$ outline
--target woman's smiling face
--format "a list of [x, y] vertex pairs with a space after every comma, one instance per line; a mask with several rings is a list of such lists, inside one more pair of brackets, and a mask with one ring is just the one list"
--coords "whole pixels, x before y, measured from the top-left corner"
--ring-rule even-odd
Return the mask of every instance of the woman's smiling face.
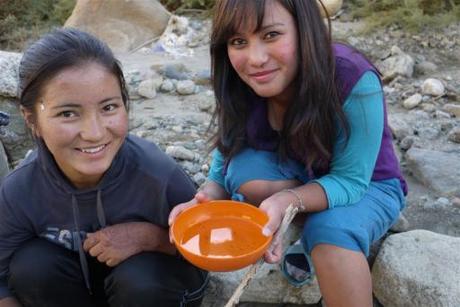
[[88, 62], [81, 66], [66, 68], [58, 73], [46, 83], [35, 106], [33, 125], [33, 131], [37, 137], [42, 138], [61, 170], [72, 183], [78, 188], [86, 188], [95, 186], [110, 166], [115, 156], [124, 142], [128, 128], [128, 116], [122, 97], [119, 82], [116, 76], [100, 65], [94, 62]]
[[258, 31], [254, 32], [255, 26], [240, 30], [228, 40], [227, 49], [229, 58], [233, 67], [241, 79], [247, 84], [261, 97], [272, 98], [280, 97], [289, 98], [291, 94], [291, 87], [298, 71], [298, 33], [293, 16], [277, 1], [267, 1], [262, 25]]

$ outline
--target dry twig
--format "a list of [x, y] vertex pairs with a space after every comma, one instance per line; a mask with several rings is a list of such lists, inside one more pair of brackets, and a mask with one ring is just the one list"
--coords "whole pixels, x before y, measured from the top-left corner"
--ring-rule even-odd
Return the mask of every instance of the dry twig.
[[[245, 289], [248, 285], [250, 281], [255, 275], [265, 260], [261, 259], [254, 264], [252, 264], [240, 283], [227, 303], [224, 307], [232, 307], [238, 304], [239, 300]], [[292, 220], [298, 212], [298, 207], [292, 204], [290, 204], [286, 211], [285, 215], [277, 232], [276, 233], [271, 245], [269, 248], [273, 249], [276, 244], [282, 241], [283, 236]]]

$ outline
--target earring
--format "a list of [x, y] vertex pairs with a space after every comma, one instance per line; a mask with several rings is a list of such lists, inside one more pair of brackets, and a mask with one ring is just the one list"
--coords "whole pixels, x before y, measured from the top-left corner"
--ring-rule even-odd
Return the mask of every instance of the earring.
[[40, 102], [40, 110], [43, 111], [45, 110], [45, 106], [44, 106], [43, 102]]

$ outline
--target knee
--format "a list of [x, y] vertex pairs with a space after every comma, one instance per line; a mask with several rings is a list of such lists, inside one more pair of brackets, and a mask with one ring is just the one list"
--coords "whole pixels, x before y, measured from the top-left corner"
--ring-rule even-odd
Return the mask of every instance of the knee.
[[37, 239], [28, 242], [19, 248], [14, 254], [10, 262], [9, 271], [10, 271], [9, 284], [16, 290], [22, 288], [27, 289], [38, 285], [46, 287], [53, 278], [52, 273], [55, 267], [56, 259], [56, 255], [49, 247], [50, 243], [41, 239]]
[[250, 203], [258, 205], [265, 199], [271, 195], [270, 192], [269, 182], [264, 180], [253, 180], [245, 183], [240, 186], [238, 192], [242, 194], [246, 200]]
[[327, 244], [319, 244], [314, 246], [311, 252], [311, 258], [316, 269], [317, 268], [326, 267], [330, 269], [330, 270], [334, 270], [341, 267], [344, 261], [344, 254], [340, 252], [344, 249], [342, 249], [333, 245]]
[[162, 285], [161, 278], [165, 276], [159, 276], [150, 272], [143, 267], [140, 263], [132, 262], [129, 259], [115, 268], [107, 278], [105, 284], [106, 292], [109, 298], [109, 302], [111, 306], [132, 306], [133, 298], [136, 298], [137, 306], [150, 306], [152, 302], [158, 302], [163, 301], [169, 290]]
[[158, 284], [155, 284], [150, 277], [146, 276], [146, 279], [142, 276], [130, 274], [125, 274], [118, 272], [116, 274], [112, 274], [108, 280], [106, 284], [107, 289], [110, 295], [120, 300], [126, 301], [130, 301], [134, 296], [140, 300], [138, 301], [149, 300], [154, 301], [154, 299], [161, 296], [161, 290]]
[[[312, 214], [305, 223], [302, 235], [302, 241], [307, 253], [312, 254], [312, 250], [319, 245], [333, 246], [353, 251], [356, 251], [364, 253], [369, 250], [369, 239], [367, 233], [358, 225], [348, 225], [340, 221], [336, 221], [334, 216], [330, 216], [329, 212], [326, 211], [320, 214]], [[329, 248], [321, 248], [320, 250], [325, 253], [330, 252]]]
[[110, 306], [133, 306], [133, 297], [136, 297], [136, 306], [152, 306], [152, 302], [159, 306], [179, 306], [181, 303], [197, 297], [204, 290], [199, 287], [203, 285], [205, 278], [198, 270], [187, 263], [174, 257], [158, 253], [142, 253], [129, 258], [114, 268], [105, 281], [105, 288]]
[[264, 200], [272, 195], [285, 189], [296, 187], [300, 184], [297, 180], [291, 179], [293, 180], [280, 180], [276, 181], [262, 180], [252, 180], [245, 183], [241, 185], [239, 189], [239, 193], [243, 194], [248, 201], [253, 204], [260, 204]]
[[143, 307], [144, 306], [152, 306], [153, 301], [157, 305], [166, 307], [179, 306], [184, 293], [174, 293], [173, 290], [166, 287], [157, 282], [154, 282], [151, 277], [143, 278], [139, 276], [128, 278], [119, 274], [112, 277], [108, 283], [106, 283], [106, 292], [109, 305], [114, 307], [131, 306]]

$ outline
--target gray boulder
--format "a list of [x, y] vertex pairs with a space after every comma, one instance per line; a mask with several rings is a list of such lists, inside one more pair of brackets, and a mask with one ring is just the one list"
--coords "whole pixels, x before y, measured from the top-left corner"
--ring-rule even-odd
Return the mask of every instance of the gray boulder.
[[437, 234], [429, 231], [421, 230], [416, 230], [408, 232], [392, 235], [384, 241], [373, 267], [372, 272], [374, 294], [383, 306], [401, 307], [412, 306], [416, 307], [435, 306], [460, 306], [460, 238]]
[[7, 175], [9, 173], [10, 169], [7, 155], [6, 154], [3, 144], [0, 141], [0, 179]]
[[0, 96], [13, 97], [17, 97], [18, 85], [18, 69], [20, 60], [22, 55], [19, 53], [0, 51]]
[[[384, 80], [391, 80], [399, 76], [410, 78], [412, 77], [414, 70], [415, 62], [413, 58], [409, 55], [403, 52], [397, 48], [393, 47], [392, 50], [392, 56], [391, 56], [380, 62], [376, 62], [376, 65], [382, 73]], [[394, 48], [398, 51], [393, 51]]]
[[421, 149], [413, 147], [407, 151], [406, 156], [407, 165], [419, 181], [442, 195], [445, 195], [460, 196], [460, 156], [458, 152], [445, 152]]
[[34, 147], [34, 143], [27, 127], [26, 126], [22, 116], [19, 111], [17, 105], [14, 101], [6, 99], [0, 99], [0, 110], [9, 114], [10, 114], [10, 122], [8, 126], [4, 127], [0, 127], [0, 139], [10, 160], [11, 163], [15, 163], [24, 158], [27, 151]]
[[75, 27], [92, 33], [107, 43], [114, 51], [129, 51], [137, 48], [143, 44], [161, 35], [167, 26], [171, 14], [157, 0], [113, 0], [109, 1], [97, 0], [78, 0], [72, 14], [64, 25], [67, 27]]

